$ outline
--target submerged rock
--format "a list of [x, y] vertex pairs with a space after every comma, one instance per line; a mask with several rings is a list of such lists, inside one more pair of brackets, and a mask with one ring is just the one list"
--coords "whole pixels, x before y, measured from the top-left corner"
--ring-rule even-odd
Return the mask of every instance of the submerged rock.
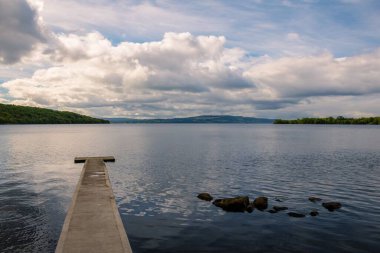
[[337, 209], [341, 208], [342, 204], [341, 206], [341, 203], [337, 202], [324, 202], [326, 203], [322, 203], [322, 206], [329, 210], [331, 212]]
[[199, 193], [197, 197], [202, 200], [209, 201], [213, 200], [213, 197], [208, 193]]
[[272, 209], [268, 210], [269, 213], [276, 213], [280, 211], [287, 210], [288, 208], [289, 207], [281, 206], [273, 206]]
[[313, 203], [323, 200], [321, 198], [315, 197], [312, 196], [312, 197], [307, 198], [310, 200], [308, 201], [315, 202]]
[[254, 207], [253, 203], [251, 203], [247, 206], [246, 210], [247, 212], [252, 213], [254, 209]]
[[315, 216], [319, 215], [319, 212], [316, 210], [312, 210], [310, 213], [311, 216]]
[[281, 198], [277, 197], [276, 196], [275, 201], [279, 202], [283, 202], [283, 200]]
[[[238, 196], [240, 197], [231, 198], [217, 199], [212, 203], [216, 206], [221, 208], [226, 211], [237, 212], [242, 212], [250, 210], [249, 205], [250, 205], [248, 196]], [[252, 210], [253, 212], [253, 207]]]
[[282, 206], [273, 206], [273, 210], [277, 211], [275, 212], [286, 210], [288, 209], [288, 207]]
[[261, 211], [265, 210], [266, 208], [267, 210], [268, 204], [268, 198], [266, 197], [257, 197], [254, 201], [253, 203], [255, 207], [256, 208], [260, 210]]
[[305, 217], [305, 214], [293, 212], [289, 212], [288, 215], [288, 216], [293, 217], [300, 218]]

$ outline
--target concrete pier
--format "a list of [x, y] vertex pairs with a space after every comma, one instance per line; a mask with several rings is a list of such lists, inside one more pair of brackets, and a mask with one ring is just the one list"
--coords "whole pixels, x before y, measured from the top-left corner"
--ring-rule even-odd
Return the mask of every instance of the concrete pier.
[[114, 157], [76, 157], [75, 163], [81, 162], [85, 163], [69, 209], [66, 217], [55, 253], [92, 252], [90, 253], [103, 252], [115, 252], [131, 253], [132, 251], [116, 205], [109, 178], [106, 166], [104, 161], [115, 161]]

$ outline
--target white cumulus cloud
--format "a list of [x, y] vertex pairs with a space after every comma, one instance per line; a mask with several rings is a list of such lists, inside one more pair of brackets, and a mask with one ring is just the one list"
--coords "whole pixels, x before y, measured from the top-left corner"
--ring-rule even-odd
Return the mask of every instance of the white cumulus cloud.
[[[228, 47], [228, 40], [223, 36], [213, 36], [194, 35], [188, 32], [166, 32], [160, 40], [136, 43], [126, 40], [119, 43], [113, 42], [103, 34], [97, 31], [89, 32], [55, 32], [43, 31], [43, 21], [39, 15], [43, 6], [42, 1], [34, 0], [32, 8], [26, 1], [19, 0], [11, 1], [0, 0], [0, 60], [2, 64], [0, 68], [0, 101], [78, 111], [97, 116], [160, 117], [185, 116], [204, 114], [228, 114], [271, 117], [293, 117], [297, 115], [332, 115], [330, 108], [335, 108], [335, 112], [344, 115], [372, 115], [380, 113], [377, 104], [380, 92], [380, 49], [357, 55], [337, 58], [328, 51], [306, 55], [284, 54], [280, 57], [256, 56], [238, 47]], [[296, 48], [304, 46], [304, 36], [297, 33], [287, 33], [284, 42]], [[6, 37], [10, 31], [14, 31], [13, 35]]]
[[236, 90], [254, 88], [253, 83], [248, 81], [243, 75], [244, 70], [237, 63], [242, 56], [241, 50], [229, 49], [224, 48], [225, 38], [213, 36], [194, 36], [188, 33], [167, 33], [161, 41], [145, 43], [136, 43], [124, 42], [114, 46], [99, 33], [92, 33], [82, 36], [61, 34], [57, 36], [57, 49], [52, 53], [51, 58], [56, 60], [54, 66], [37, 70], [30, 78], [14, 79], [1, 85], [9, 90], [9, 95], [18, 101], [35, 105], [66, 107], [104, 107], [108, 106], [143, 107], [147, 104], [152, 104], [153, 109], [167, 108], [175, 106], [170, 101], [177, 96], [192, 97], [196, 99], [204, 93], [209, 93], [213, 90], [224, 89]]
[[288, 98], [300, 98], [316, 96], [349, 95], [368, 95], [380, 92], [380, 50], [375, 51], [367, 54], [343, 58], [345, 59], [334, 58], [331, 54], [327, 53], [315, 56], [301, 57], [286, 57], [278, 59], [270, 59], [266, 62], [252, 67], [247, 74], [255, 84], [271, 89], [277, 97]]

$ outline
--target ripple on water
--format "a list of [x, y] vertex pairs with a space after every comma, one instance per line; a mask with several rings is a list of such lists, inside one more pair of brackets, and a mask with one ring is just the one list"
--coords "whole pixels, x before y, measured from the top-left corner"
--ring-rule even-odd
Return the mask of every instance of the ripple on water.
[[[301, 126], [239, 125], [112, 125], [108, 126], [33, 126], [1, 127], [0, 164], [0, 252], [53, 252], [82, 165], [72, 165], [73, 157], [81, 155], [114, 155], [117, 159], [116, 164], [108, 164], [116, 200], [134, 252], [319, 252], [380, 252], [379, 240], [380, 236], [380, 189], [378, 183], [380, 179], [380, 140], [379, 129], [367, 126], [351, 127], [332, 126], [314, 127]], [[286, 211], [273, 214], [256, 210], [252, 213], [227, 213], [209, 203], [195, 198], [199, 192], [209, 192], [216, 197], [247, 195], [251, 198], [266, 195], [269, 199], [269, 206], [278, 205], [288, 206], [290, 210], [306, 213], [315, 208], [321, 213], [317, 217], [293, 218], [288, 216]], [[331, 213], [318, 203], [308, 202], [308, 196], [319, 196], [325, 201], [340, 201], [343, 208]]]

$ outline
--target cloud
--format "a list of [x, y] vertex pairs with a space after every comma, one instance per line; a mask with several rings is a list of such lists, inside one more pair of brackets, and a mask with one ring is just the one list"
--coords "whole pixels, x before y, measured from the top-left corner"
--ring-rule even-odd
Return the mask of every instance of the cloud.
[[377, 93], [372, 95], [360, 96], [336, 96], [314, 97], [308, 99], [300, 103], [278, 110], [271, 110], [259, 111], [258, 116], [276, 118], [290, 118], [313, 117], [343, 116], [348, 117], [363, 117], [378, 116], [379, 114], [378, 104], [380, 103], [380, 97]]
[[[287, 55], [305, 55], [314, 54], [326, 50], [340, 56], [358, 54], [367, 49], [372, 50], [379, 46], [380, 37], [378, 29], [380, 22], [376, 1], [360, 1], [356, 4], [343, 4], [339, 1], [332, 1], [327, 4], [322, 1], [202, 1], [195, 2], [166, 0], [162, 1], [143, 1], [135, 0], [115, 1], [95, 0], [87, 1], [65, 0], [44, 0], [44, 10], [41, 13], [49, 28], [56, 32], [83, 34], [95, 30], [101, 33], [111, 40], [114, 44], [125, 40], [142, 42], [160, 39], [165, 32], [189, 32], [195, 35], [205, 34], [224, 35], [228, 40], [227, 47], [240, 47], [258, 55], [267, 54], [276, 57]], [[300, 45], [296, 46], [292, 43], [283, 43], [288, 33], [299, 34], [302, 41], [297, 41]]]
[[267, 62], [253, 66], [246, 74], [255, 83], [260, 87], [269, 89], [274, 97], [279, 98], [302, 98], [318, 96], [345, 96], [368, 95], [380, 92], [380, 49], [370, 53], [351, 57], [341, 58], [334, 58], [331, 54], [327, 53], [315, 56], [301, 57], [285, 57], [278, 59], [268, 59]]
[[[167, 1], [136, 1], [132, 0], [118, 1], [109, 1], [99, 0], [95, 1], [59, 0], [50, 0], [44, 2], [44, 8], [41, 14], [47, 22], [49, 27], [54, 31], [77, 34], [95, 30], [105, 34], [115, 42], [119, 42], [126, 39], [130, 40], [139, 41], [157, 40], [166, 32], [176, 32], [178, 33], [197, 30], [210, 34], [221, 29], [223, 26], [219, 21], [212, 18], [194, 13], [188, 13], [190, 5], [183, 3], [187, 6], [182, 8], [182, 3]], [[71, 13], [69, 20], [63, 13]], [[91, 15], [86, 14], [91, 13]]]
[[290, 41], [299, 41], [300, 39], [300, 37], [298, 33], [288, 33], [286, 37], [287, 40]]
[[53, 66], [39, 69], [30, 77], [11, 80], [1, 85], [8, 90], [8, 95], [18, 103], [51, 107], [80, 109], [89, 112], [108, 114], [99, 116], [125, 116], [138, 115], [144, 117], [156, 116], [191, 115], [208, 113], [233, 113], [252, 116], [252, 112], [286, 110], [293, 107], [306, 106], [322, 97], [344, 97], [367, 96], [380, 93], [380, 50], [357, 56], [342, 58], [336, 58], [327, 53], [314, 56], [302, 57], [291, 56], [279, 58], [263, 57], [251, 57], [242, 49], [225, 47], [226, 39], [221, 36], [195, 36], [189, 33], [166, 33], [162, 40], [142, 43], [123, 42], [115, 46], [100, 33], [94, 32], [81, 36], [73, 34], [60, 34], [56, 36], [56, 49], [51, 52], [50, 58], [55, 60]]
[[[179, 96], [192, 97], [192, 101], [208, 95], [198, 95], [202, 93], [209, 93], [213, 90], [237, 90], [254, 88], [254, 84], [243, 76], [244, 69], [238, 64], [243, 56], [241, 50], [224, 48], [225, 38], [213, 36], [194, 36], [189, 33], [166, 33], [161, 41], [142, 43], [123, 42], [116, 46], [100, 34], [95, 32], [82, 36], [71, 34], [67, 35], [63, 34], [57, 35], [57, 48], [51, 52], [51, 57], [55, 62], [54, 66], [37, 70], [32, 77], [11, 80], [2, 85], [16, 101], [35, 105], [79, 108], [121, 106], [128, 109], [135, 109], [150, 105], [152, 110], [165, 109], [172, 110], [180, 105], [170, 105], [171, 97]], [[189, 101], [189, 105], [195, 102]], [[168, 104], [158, 104], [164, 102]]]
[[[231, 47], [228, 37], [211, 35], [207, 36], [186, 32], [166, 32], [160, 39], [135, 42], [125, 39], [116, 42], [105, 33], [97, 31], [87, 32], [92, 27], [96, 28], [95, 21], [103, 20], [115, 26], [125, 13], [112, 16], [115, 6], [130, 14], [126, 23], [131, 31], [141, 31], [141, 13], [148, 11], [153, 18], [143, 25], [154, 23], [161, 19], [160, 29], [167, 29], [172, 24], [174, 31], [185, 22], [189, 29], [198, 26], [207, 19], [180, 15], [173, 12], [178, 6], [169, 1], [128, 5], [116, 0], [101, 13], [105, 16], [88, 20], [77, 14], [88, 10], [88, 2], [54, 1], [45, 2], [45, 7], [52, 3], [64, 6], [63, 10], [73, 9], [74, 19], [60, 18], [58, 23], [61, 28], [52, 32], [43, 30], [44, 25], [40, 16], [43, 1], [33, 0], [33, 7], [24, 1], [7, 2], [0, 0], [0, 15], [7, 8], [6, 16], [0, 16], [5, 22], [0, 23], [0, 33], [14, 31], [15, 37], [5, 38], [1, 35], [0, 51], [3, 63], [13, 63], [13, 65], [0, 65], [0, 74], [4, 82], [0, 86], [0, 102], [9, 101], [13, 103], [39, 106], [76, 111], [98, 116], [158, 117], [185, 116], [203, 114], [231, 114], [270, 117], [302, 115], [314, 115], [330, 112], [329, 106], [334, 107], [339, 114], [366, 115], [375, 114], [377, 98], [380, 91], [380, 49], [338, 58], [327, 50], [322, 51], [310, 46], [310, 38], [307, 33], [301, 33], [296, 29], [287, 29], [276, 35], [279, 39], [269, 43], [264, 41], [253, 43], [253, 47], [282, 48], [281, 55], [270, 56], [236, 47]], [[260, 21], [256, 27], [266, 20], [256, 8], [240, 2], [243, 8], [251, 8]], [[225, 6], [217, 2], [206, 2], [217, 12], [225, 12]], [[236, 8], [231, 11], [242, 14], [244, 20], [250, 17], [245, 11]], [[94, 10], [102, 9], [106, 0], [94, 3]], [[250, 27], [254, 40], [261, 36], [257, 29]], [[263, 30], [278, 31], [279, 27], [268, 27]], [[180, 24], [173, 21], [182, 16]], [[11, 38], [21, 38], [12, 44]], [[126, 29], [118, 25], [118, 31]], [[64, 26], [63, 21], [71, 23]], [[136, 26], [131, 25], [134, 19]], [[84, 24], [84, 30], [79, 29]]]
[[40, 26], [36, 9], [32, 8], [30, 4], [24, 0], [14, 0], [10, 1], [6, 0], [0, 0], [0, 64], [11, 64], [17, 62], [24, 56], [29, 54], [37, 44], [45, 42], [45, 37]]

